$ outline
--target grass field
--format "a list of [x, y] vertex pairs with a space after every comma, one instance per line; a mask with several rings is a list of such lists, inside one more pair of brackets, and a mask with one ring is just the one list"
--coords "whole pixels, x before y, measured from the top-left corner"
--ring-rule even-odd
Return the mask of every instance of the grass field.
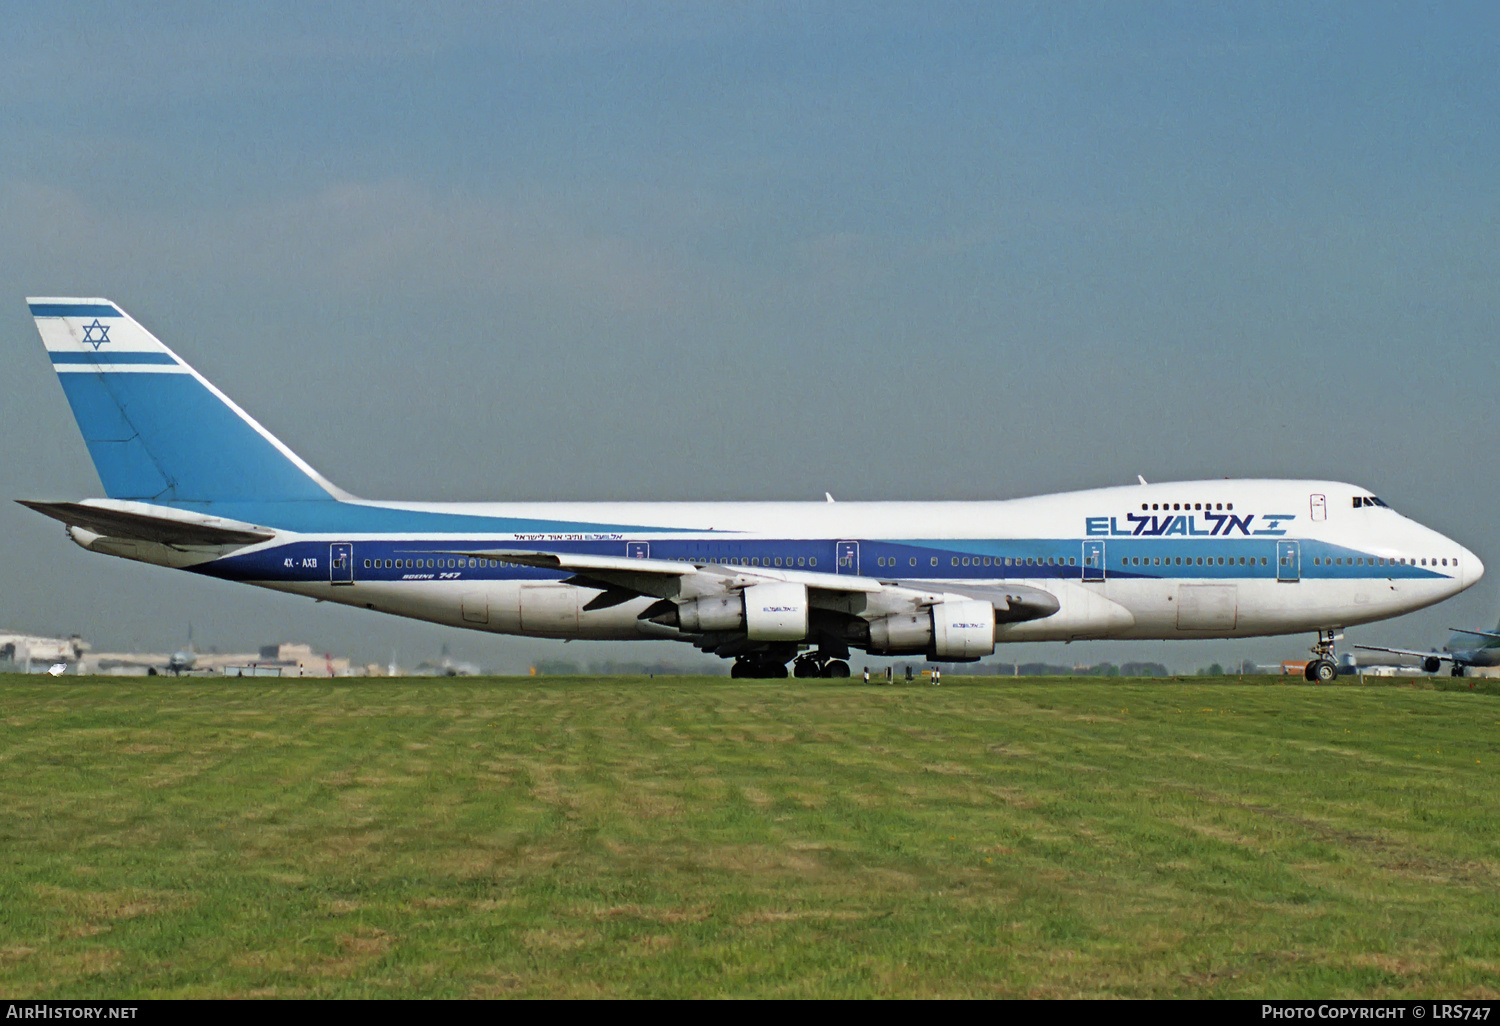
[[326, 682], [0, 677], [0, 992], [9, 997], [86, 996], [1490, 996], [1500, 995], [1499, 697], [1488, 688], [1187, 680], [978, 679], [949, 676], [942, 688], [793, 680], [545, 678]]

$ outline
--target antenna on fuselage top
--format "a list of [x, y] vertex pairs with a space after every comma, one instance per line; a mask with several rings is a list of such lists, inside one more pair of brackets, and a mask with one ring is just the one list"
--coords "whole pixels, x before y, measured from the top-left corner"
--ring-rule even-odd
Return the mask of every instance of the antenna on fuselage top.
[[1148, 484], [1147, 480], [1143, 476], [1138, 474], [1138, 480], [1140, 484], [1144, 486]]

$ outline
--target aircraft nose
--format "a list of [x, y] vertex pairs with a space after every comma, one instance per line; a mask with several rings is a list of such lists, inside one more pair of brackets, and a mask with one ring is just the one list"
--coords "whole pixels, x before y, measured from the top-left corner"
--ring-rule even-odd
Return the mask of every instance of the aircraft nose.
[[1481, 560], [1469, 550], [1463, 549], [1461, 569], [1461, 586], [1466, 589], [1479, 581], [1484, 576], [1484, 566]]

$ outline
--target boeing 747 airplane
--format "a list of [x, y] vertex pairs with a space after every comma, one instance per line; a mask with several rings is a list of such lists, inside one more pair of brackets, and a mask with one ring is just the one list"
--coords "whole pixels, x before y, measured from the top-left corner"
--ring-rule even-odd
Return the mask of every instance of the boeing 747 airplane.
[[1441, 650], [1417, 650], [1365, 645], [1353, 646], [1359, 649], [1406, 656], [1416, 659], [1424, 672], [1437, 673], [1444, 661], [1451, 662], [1451, 676], [1462, 677], [1468, 667], [1489, 667], [1500, 666], [1500, 624], [1495, 631], [1486, 631], [1451, 627], [1449, 639]]
[[1470, 550], [1392, 509], [1365, 488], [1333, 481], [1219, 480], [1134, 485], [1002, 501], [955, 502], [561, 503], [428, 503], [360, 500], [332, 484], [115, 304], [99, 298], [31, 298], [30, 309], [108, 497], [24, 504], [67, 525], [68, 536], [85, 549], [333, 602], [475, 630], [560, 639], [675, 639], [733, 660], [733, 676], [813, 676], [847, 676], [849, 650], [959, 662], [989, 657], [998, 643], [1049, 640], [1221, 638], [1315, 632], [1309, 678], [1329, 680], [1338, 674], [1334, 648], [1342, 628], [1407, 613], [1457, 594], [1480, 580], [1484, 567]]

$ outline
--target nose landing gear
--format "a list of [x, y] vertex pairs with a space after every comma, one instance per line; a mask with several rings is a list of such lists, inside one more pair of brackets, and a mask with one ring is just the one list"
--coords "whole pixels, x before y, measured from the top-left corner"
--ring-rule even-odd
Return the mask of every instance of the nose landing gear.
[[1319, 630], [1318, 640], [1311, 650], [1315, 658], [1308, 663], [1305, 672], [1305, 678], [1310, 681], [1325, 683], [1331, 682], [1338, 677], [1338, 669], [1335, 659], [1335, 641], [1342, 635], [1337, 635], [1333, 629]]

